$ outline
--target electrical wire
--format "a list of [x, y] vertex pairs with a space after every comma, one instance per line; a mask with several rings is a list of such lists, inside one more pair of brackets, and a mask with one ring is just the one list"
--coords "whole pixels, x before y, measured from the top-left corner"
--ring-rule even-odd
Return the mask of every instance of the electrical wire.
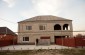
[[0, 18], [0, 20], [1, 20], [11, 23], [16, 24], [18, 23], [11, 22], [11, 21]]

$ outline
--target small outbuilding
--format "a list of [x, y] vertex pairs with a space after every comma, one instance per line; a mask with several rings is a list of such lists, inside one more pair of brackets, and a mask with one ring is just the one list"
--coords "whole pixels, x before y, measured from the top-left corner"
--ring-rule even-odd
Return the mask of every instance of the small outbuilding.
[[0, 27], [0, 47], [4, 46], [17, 44], [17, 34], [16, 34], [8, 28], [6, 27]]

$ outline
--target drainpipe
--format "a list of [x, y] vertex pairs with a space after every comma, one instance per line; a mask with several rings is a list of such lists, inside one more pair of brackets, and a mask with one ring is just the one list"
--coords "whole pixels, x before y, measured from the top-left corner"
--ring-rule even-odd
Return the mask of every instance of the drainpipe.
[[7, 27], [6, 29], [6, 35], [7, 33]]
[[4, 37], [6, 36], [7, 32], [7, 28], [5, 28], [6, 30], [6, 34], [5, 32]]

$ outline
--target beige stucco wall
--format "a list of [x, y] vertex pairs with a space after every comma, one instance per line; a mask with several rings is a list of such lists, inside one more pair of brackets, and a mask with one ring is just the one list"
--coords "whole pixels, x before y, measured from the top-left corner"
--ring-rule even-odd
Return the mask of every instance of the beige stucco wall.
[[[47, 22], [41, 21], [37, 21], [39, 22], [26, 22], [18, 23], [18, 31], [21, 32], [17, 34], [19, 34], [18, 39], [18, 43], [35, 43], [36, 38], [39, 38], [39, 40], [41, 36], [50, 36], [50, 42], [54, 42], [54, 36], [64, 36], [68, 35], [72, 37], [73, 35], [74, 34], [70, 31], [73, 31], [72, 25], [72, 21], [45, 21]], [[56, 24], [60, 24], [62, 29], [62, 30], [54, 30], [54, 25]], [[70, 30], [63, 30], [63, 26], [65, 24], [69, 24], [70, 26]], [[46, 27], [46, 29], [44, 30], [39, 30], [39, 25], [45, 25]], [[26, 37], [24, 36], [29, 36], [29, 41], [28, 42], [24, 41], [23, 42], [23, 37]], [[32, 30], [26, 30], [26, 26], [32, 26]], [[66, 31], [67, 31], [67, 32], [66, 33]]]

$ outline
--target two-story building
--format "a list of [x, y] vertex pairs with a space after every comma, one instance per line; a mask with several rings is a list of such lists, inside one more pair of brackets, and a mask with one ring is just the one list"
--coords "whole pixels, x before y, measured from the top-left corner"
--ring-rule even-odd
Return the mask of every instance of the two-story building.
[[18, 33], [19, 31], [18, 36], [18, 43], [21, 44], [56, 44], [56, 38], [63, 38], [72, 37], [73, 35], [73, 31], [72, 33], [73, 29], [72, 24], [72, 20], [66, 19], [63, 18], [50, 15], [41, 15], [43, 16], [38, 16], [27, 19], [22, 21], [18, 22]]

